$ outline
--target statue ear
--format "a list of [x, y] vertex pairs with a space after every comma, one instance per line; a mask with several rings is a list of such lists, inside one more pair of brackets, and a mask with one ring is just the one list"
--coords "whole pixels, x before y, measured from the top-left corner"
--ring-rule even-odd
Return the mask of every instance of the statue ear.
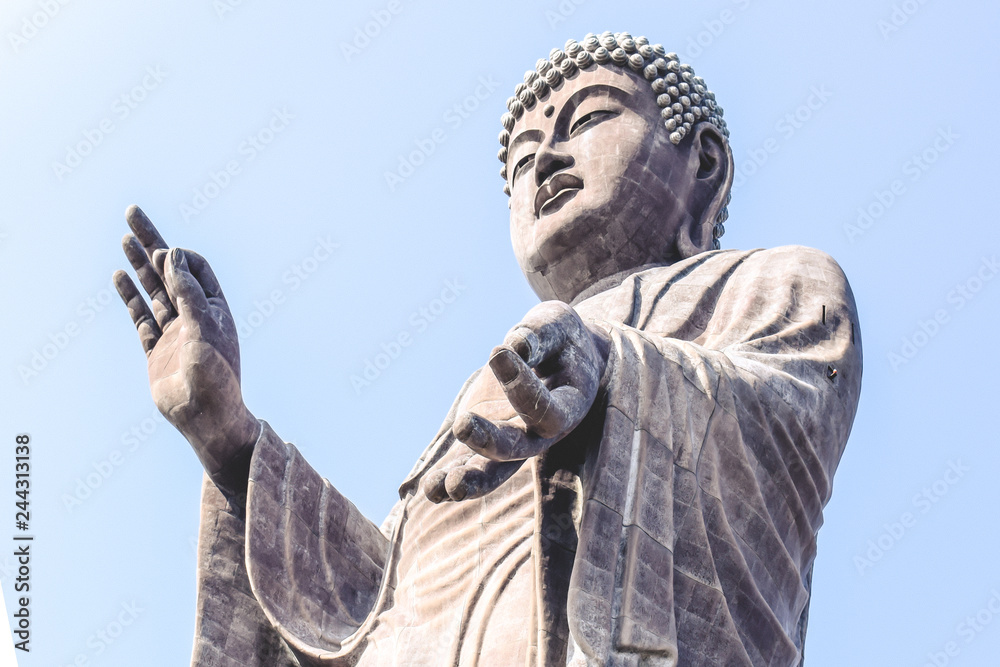
[[690, 158], [696, 180], [690, 210], [694, 217], [689, 227], [679, 230], [677, 247], [684, 258], [713, 249], [713, 229], [720, 213], [727, 203], [734, 176], [734, 161], [728, 142], [713, 124], [706, 122], [696, 123], [691, 137]]

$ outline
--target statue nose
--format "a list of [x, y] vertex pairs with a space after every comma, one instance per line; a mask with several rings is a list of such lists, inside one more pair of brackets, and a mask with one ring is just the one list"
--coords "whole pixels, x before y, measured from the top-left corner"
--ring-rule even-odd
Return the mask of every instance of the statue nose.
[[535, 157], [535, 174], [536, 186], [540, 186], [550, 177], [557, 172], [571, 167], [574, 163], [573, 157], [567, 153], [556, 150], [549, 142], [540, 147]]

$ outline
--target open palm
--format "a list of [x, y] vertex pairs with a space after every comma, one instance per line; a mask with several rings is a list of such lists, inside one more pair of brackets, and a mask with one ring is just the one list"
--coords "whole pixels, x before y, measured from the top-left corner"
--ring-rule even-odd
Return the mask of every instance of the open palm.
[[239, 346], [235, 323], [216, 277], [205, 259], [192, 251], [168, 247], [153, 225], [138, 207], [131, 207], [126, 216], [133, 233], [124, 236], [123, 249], [150, 299], [149, 305], [125, 271], [116, 272], [114, 278], [116, 288], [127, 306], [146, 355], [152, 397], [159, 410], [191, 443], [208, 473], [220, 483], [238, 486], [240, 481], [225, 479], [234, 460], [252, 444], [259, 425], [243, 404], [240, 382]]
[[556, 300], [536, 305], [492, 352], [487, 370], [479, 374], [458, 406], [453, 433], [469, 449], [452, 466], [428, 475], [422, 483], [425, 495], [434, 502], [480, 497], [498, 488], [528, 459], [546, 451], [580, 424], [593, 405], [607, 361], [609, 344], [603, 331], [588, 327], [572, 307]]

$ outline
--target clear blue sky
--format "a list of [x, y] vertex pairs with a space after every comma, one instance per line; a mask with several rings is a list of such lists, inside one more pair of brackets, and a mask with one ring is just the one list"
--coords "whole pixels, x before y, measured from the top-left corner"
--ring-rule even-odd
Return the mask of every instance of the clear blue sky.
[[[33, 650], [20, 665], [168, 665], [187, 664], [191, 645], [200, 467], [185, 440], [155, 416], [136, 332], [110, 286], [111, 273], [126, 264], [119, 247], [127, 204], [141, 204], [170, 243], [195, 249], [210, 260], [243, 327], [244, 394], [249, 405], [377, 523], [392, 506], [396, 487], [437, 428], [464, 379], [536, 301], [513, 260], [496, 151], [504, 102], [527, 67], [569, 38], [610, 29], [646, 35], [691, 61], [725, 107], [740, 175], [723, 246], [741, 248], [802, 244], [823, 249], [843, 264], [859, 303], [866, 365], [861, 405], [820, 536], [806, 654], [808, 665], [925, 665], [931, 653], [950, 665], [992, 665], [1000, 651], [999, 607], [996, 397], [1000, 235], [986, 200], [997, 171], [997, 5], [923, 0], [783, 4], [750, 0], [675, 3], [370, 1], [309, 6], [265, 0], [120, 3], [6, 0], [0, 10], [0, 307], [4, 314], [0, 352], [0, 497], [8, 498], [0, 542], [13, 545], [13, 436], [24, 431], [32, 436]], [[365, 387], [351, 384], [400, 333], [412, 341]], [[0, 557], [0, 578], [11, 611], [13, 557]], [[448, 288], [459, 296], [441, 309], [435, 300]], [[414, 150], [418, 166], [399, 171]]]

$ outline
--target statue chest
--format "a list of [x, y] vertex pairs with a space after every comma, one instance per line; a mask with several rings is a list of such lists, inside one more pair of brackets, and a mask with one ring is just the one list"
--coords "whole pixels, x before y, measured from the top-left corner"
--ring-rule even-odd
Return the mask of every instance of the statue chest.
[[[416, 667], [453, 664], [509, 667], [526, 663], [534, 598], [534, 571], [531, 546], [535, 523], [534, 485], [530, 466], [524, 465], [498, 490], [478, 499], [434, 505], [419, 493], [410, 498], [401, 537], [401, 553], [395, 574], [396, 584], [393, 604], [380, 614], [358, 667], [403, 664]], [[465, 446], [457, 442], [434, 467], [448, 466]]]

